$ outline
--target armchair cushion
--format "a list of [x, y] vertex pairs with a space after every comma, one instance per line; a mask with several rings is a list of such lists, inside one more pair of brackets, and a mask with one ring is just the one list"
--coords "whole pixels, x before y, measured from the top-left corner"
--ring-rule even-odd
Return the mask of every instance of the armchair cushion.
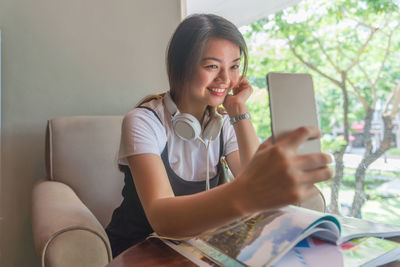
[[46, 162], [48, 179], [66, 184], [72, 188], [79, 198], [92, 212], [104, 227], [109, 223], [113, 210], [121, 203], [122, 199], [121, 192], [124, 184], [123, 174], [119, 171], [117, 161], [121, 132], [122, 116], [71, 116], [69, 117], [61, 117], [50, 120], [48, 124], [46, 143]]

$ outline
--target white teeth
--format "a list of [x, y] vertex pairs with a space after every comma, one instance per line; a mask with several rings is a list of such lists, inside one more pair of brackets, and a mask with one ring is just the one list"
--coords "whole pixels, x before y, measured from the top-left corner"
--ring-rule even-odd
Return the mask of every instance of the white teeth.
[[208, 89], [214, 92], [221, 93], [222, 93], [226, 90], [224, 89], [214, 88], [210, 88]]

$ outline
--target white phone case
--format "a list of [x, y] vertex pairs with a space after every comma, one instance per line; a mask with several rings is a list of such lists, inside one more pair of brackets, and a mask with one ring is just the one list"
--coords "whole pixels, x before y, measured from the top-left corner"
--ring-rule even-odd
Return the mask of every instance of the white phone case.
[[[319, 128], [312, 78], [310, 74], [276, 73], [268, 73], [266, 78], [268, 90], [271, 119], [271, 125], [273, 137], [285, 132], [294, 130], [299, 127], [304, 126], [314, 126]], [[321, 149], [320, 144], [320, 139], [306, 141], [300, 146], [297, 151], [300, 154], [318, 153]]]

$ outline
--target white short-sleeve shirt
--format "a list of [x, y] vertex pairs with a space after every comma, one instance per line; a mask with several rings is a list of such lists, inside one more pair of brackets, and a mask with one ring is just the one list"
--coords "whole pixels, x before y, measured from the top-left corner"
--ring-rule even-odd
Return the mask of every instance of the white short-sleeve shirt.
[[[185, 141], [176, 135], [172, 125], [172, 116], [168, 112], [164, 104], [163, 99], [154, 99], [142, 105], [151, 109], [159, 116], [160, 121], [151, 110], [143, 108], [135, 108], [129, 111], [123, 118], [121, 140], [119, 154], [119, 164], [128, 165], [127, 160], [127, 156], [150, 153], [155, 154], [160, 156], [168, 143], [168, 152], [169, 162], [172, 169], [178, 176], [187, 181], [201, 181], [206, 179], [206, 156], [206, 145], [199, 140]], [[233, 127], [230, 123], [228, 115], [224, 115], [223, 130], [223, 155], [225, 156], [237, 150], [238, 146], [236, 136]], [[213, 141], [211, 141], [209, 149], [209, 159], [210, 177], [214, 177], [217, 172], [217, 167], [219, 160], [220, 137], [219, 136]], [[203, 121], [207, 121], [207, 117]]]

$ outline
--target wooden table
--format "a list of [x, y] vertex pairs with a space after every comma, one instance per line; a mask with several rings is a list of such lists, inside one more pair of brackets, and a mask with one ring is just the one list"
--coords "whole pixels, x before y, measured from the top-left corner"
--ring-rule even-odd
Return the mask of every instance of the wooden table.
[[151, 238], [130, 248], [119, 255], [114, 259], [110, 263], [107, 267], [117, 267], [140, 266], [197, 266], [186, 258], [171, 248], [166, 245], [160, 240], [155, 238]]
[[[168, 246], [158, 239], [154, 238], [151, 238], [140, 243], [128, 249], [122, 253], [110, 262], [106, 267], [120, 267], [143, 266], [198, 266]], [[400, 261], [397, 261], [384, 265], [384, 267], [400, 267]], [[394, 240], [399, 242], [400, 238]]]

